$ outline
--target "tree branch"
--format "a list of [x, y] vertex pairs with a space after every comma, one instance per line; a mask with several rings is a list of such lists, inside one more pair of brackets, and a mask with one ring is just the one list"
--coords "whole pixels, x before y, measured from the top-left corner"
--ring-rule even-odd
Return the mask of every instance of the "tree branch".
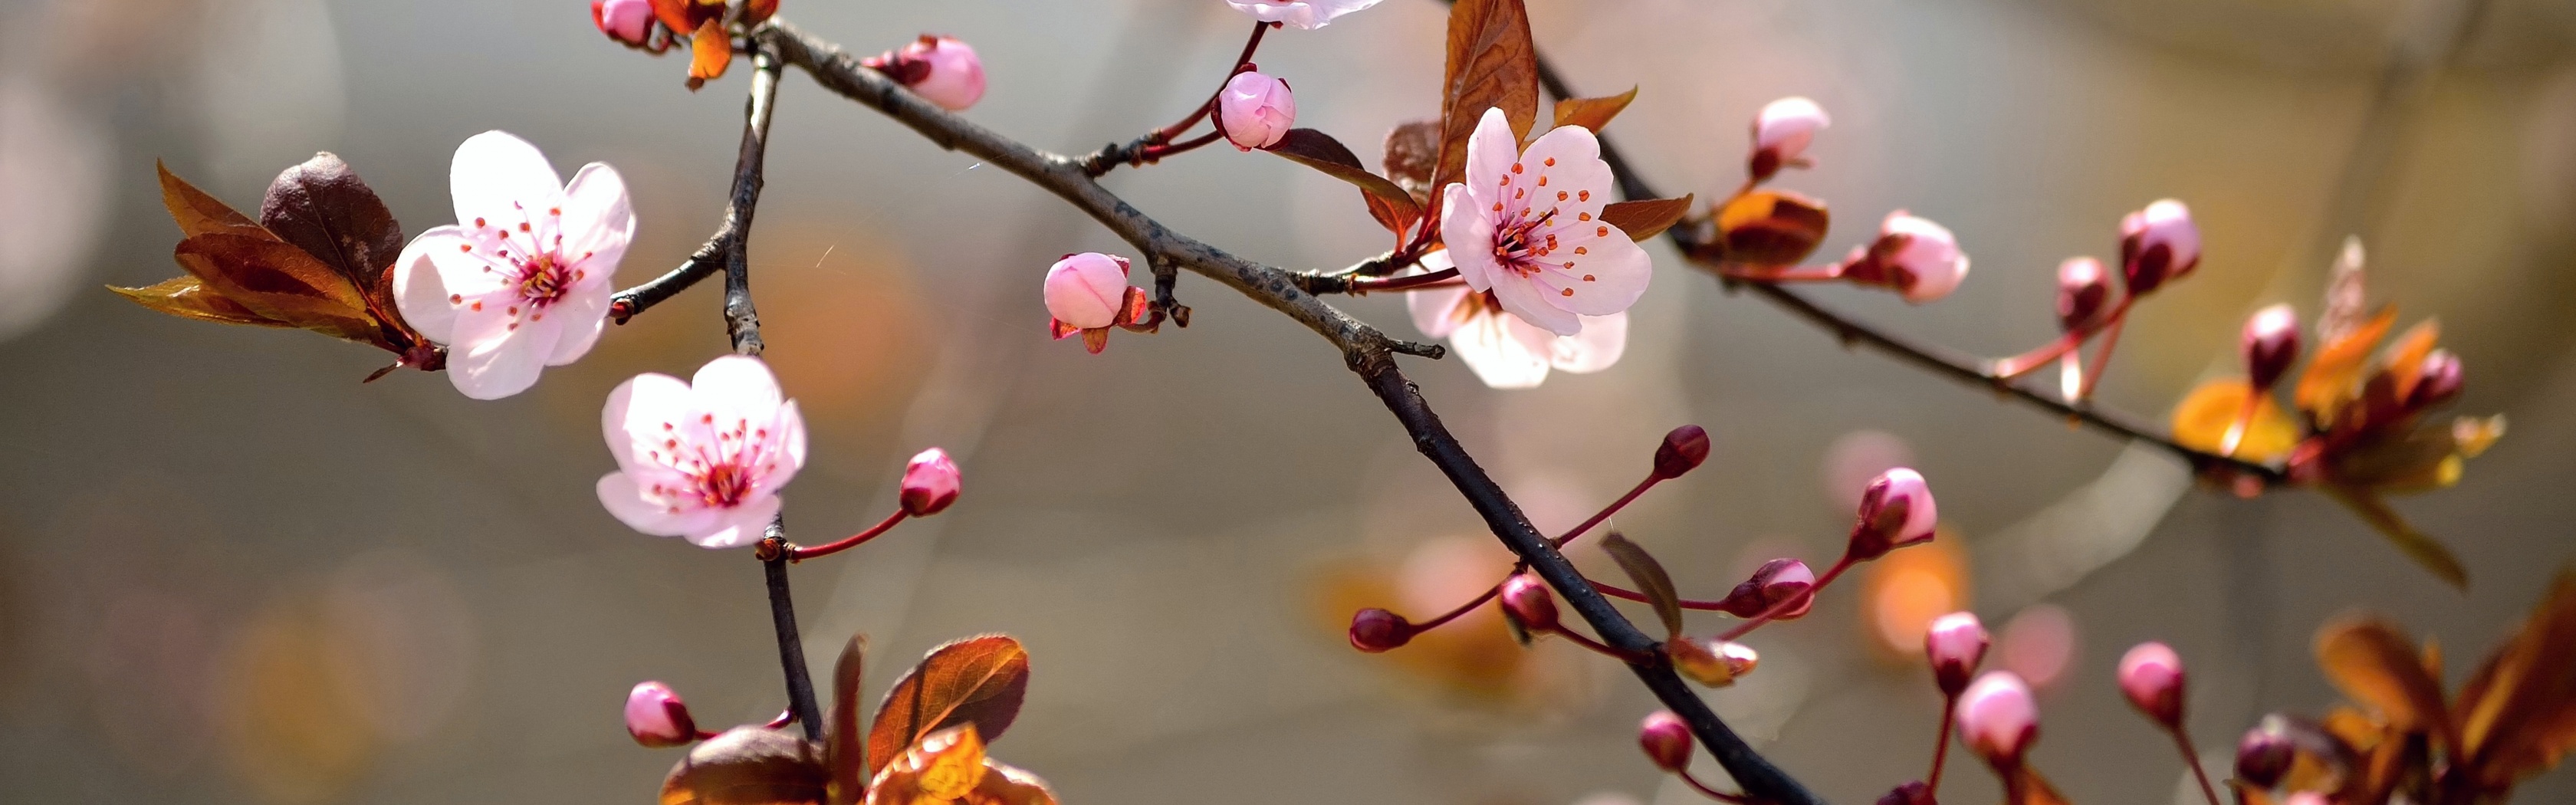
[[[2224, 469], [2263, 480], [2269, 486], [2286, 482], [2286, 474], [2278, 468], [2184, 446], [2161, 431], [2126, 414], [2091, 404], [2071, 405], [2055, 397], [1993, 374], [1986, 359], [1961, 354], [1936, 345], [1918, 343], [1825, 308], [1796, 292], [1776, 284], [1720, 279], [1728, 290], [1750, 289], [1752, 293], [1835, 335], [1844, 345], [1863, 344], [1904, 362], [1968, 385], [1980, 387], [2108, 433], [2158, 446], [2188, 461], [2196, 471]], [[1601, 158], [1609, 164], [1624, 199], [1639, 200], [1661, 197], [1637, 173], [1606, 134], [1599, 136]], [[1542, 87], [1557, 98], [1579, 98], [1543, 56], [1537, 61]], [[1701, 247], [1688, 227], [1674, 227], [1665, 234], [1686, 255]]]
[[1394, 362], [1395, 352], [1437, 354], [1438, 347], [1396, 341], [1302, 291], [1300, 275], [1241, 259], [1165, 228], [1095, 182], [1080, 160], [1035, 150], [932, 105], [859, 63], [856, 56], [776, 19], [751, 35], [827, 88], [889, 116], [943, 148], [964, 152], [1050, 191], [1093, 217], [1150, 259], [1164, 261], [1226, 285], [1308, 327], [1343, 352], [1345, 360], [1403, 425], [1419, 449], [1449, 478], [1500, 539], [1556, 590], [1610, 646], [1654, 657], [1629, 666], [1666, 707], [1680, 716], [1752, 798], [1782, 805], [1814, 805], [1822, 801], [1743, 743], [1671, 669], [1654, 640], [1635, 628], [1556, 551], [1445, 428]]

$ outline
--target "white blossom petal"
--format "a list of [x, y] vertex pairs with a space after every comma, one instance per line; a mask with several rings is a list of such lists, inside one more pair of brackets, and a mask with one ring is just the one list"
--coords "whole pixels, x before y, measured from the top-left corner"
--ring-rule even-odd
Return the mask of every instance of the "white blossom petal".
[[450, 351], [447, 371], [454, 386], [470, 398], [490, 400], [512, 396], [533, 386], [560, 335], [559, 321], [531, 322], [518, 307], [518, 300], [506, 289], [478, 300], [468, 296], [465, 306], [456, 310], [455, 342]]
[[1503, 111], [1496, 107], [1485, 111], [1470, 136], [1463, 180], [1478, 203], [1476, 207], [1484, 217], [1513, 209], [1514, 205], [1504, 203], [1504, 210], [1493, 210], [1494, 204], [1510, 201], [1500, 190], [1520, 152], [1519, 143]]
[[1522, 323], [1515, 317], [1504, 315], [1480, 315], [1460, 325], [1450, 335], [1450, 343], [1459, 358], [1483, 382], [1491, 388], [1528, 388], [1540, 385], [1550, 370], [1543, 339], [1535, 349], [1531, 340], [1516, 333], [1515, 329], [1534, 331], [1544, 339], [1554, 339], [1553, 334]]
[[[1429, 338], [1445, 338], [1465, 319], [1460, 310], [1462, 304], [1473, 304], [1470, 299], [1473, 290], [1463, 285], [1444, 285], [1405, 293], [1408, 311], [1417, 329]], [[1400, 272], [1395, 276], [1415, 276], [1454, 268], [1445, 250], [1423, 256], [1415, 266]]]
[[632, 378], [613, 389], [603, 409], [602, 424], [604, 438], [619, 466], [630, 471], [643, 466], [668, 467], [676, 465], [668, 458], [677, 447], [674, 441], [678, 423], [689, 418], [694, 411], [690, 386], [676, 377], [657, 373], [645, 373]]
[[[1536, 292], [1554, 306], [1585, 316], [1604, 316], [1628, 310], [1642, 296], [1652, 277], [1652, 258], [1616, 227], [1603, 224], [1609, 235], [1580, 241], [1566, 240], [1560, 249], [1545, 259], [1553, 264], [1528, 276], [1531, 282], [1541, 290]], [[1586, 254], [1574, 254], [1577, 248], [1585, 250]]]
[[646, 496], [634, 478], [622, 471], [604, 475], [596, 485], [596, 492], [603, 505], [613, 517], [639, 532], [654, 536], [670, 537], [713, 530], [719, 518], [715, 512], [702, 508], [673, 511], [670, 506]]
[[1536, 282], [1524, 277], [1511, 276], [1494, 283], [1492, 292], [1507, 312], [1543, 329], [1562, 335], [1572, 335], [1580, 331], [1581, 326], [1577, 313], [1559, 306], [1551, 291], [1545, 290]]
[[1614, 315], [1582, 318], [1582, 330], [1575, 335], [1554, 337], [1550, 346], [1550, 363], [1554, 368], [1572, 373], [1588, 373], [1600, 371], [1616, 364], [1623, 354], [1628, 328], [1628, 315], [1623, 312]]
[[582, 168], [564, 191], [565, 199], [561, 224], [565, 238], [560, 248], [568, 263], [584, 274], [577, 283], [609, 284], [635, 232], [636, 222], [628, 192], [620, 174], [605, 163], [590, 163]]
[[539, 213], [563, 203], [563, 182], [539, 150], [526, 141], [502, 131], [488, 131], [469, 138], [458, 149], [451, 167], [451, 197], [460, 223], [470, 229], [478, 218], [484, 218], [495, 230], [517, 225], [533, 211]]
[[1460, 272], [1461, 279], [1471, 288], [1479, 292], [1489, 290], [1495, 275], [1506, 272], [1495, 259], [1489, 247], [1495, 237], [1494, 221], [1476, 209], [1473, 194], [1464, 185], [1453, 183], [1445, 195], [1441, 225], [1443, 242], [1457, 245], [1444, 251]]
[[459, 248], [470, 244], [454, 226], [441, 226], [424, 232], [404, 247], [394, 264], [393, 288], [398, 311], [408, 325], [433, 342], [452, 343], [455, 305], [437, 262], [437, 255], [442, 252], [457, 252]]
[[765, 537], [767, 527], [778, 515], [783, 505], [782, 499], [773, 495], [746, 501], [741, 505], [727, 509], [707, 510], [714, 515], [710, 524], [680, 535], [694, 544], [709, 549], [737, 548], [754, 544]]

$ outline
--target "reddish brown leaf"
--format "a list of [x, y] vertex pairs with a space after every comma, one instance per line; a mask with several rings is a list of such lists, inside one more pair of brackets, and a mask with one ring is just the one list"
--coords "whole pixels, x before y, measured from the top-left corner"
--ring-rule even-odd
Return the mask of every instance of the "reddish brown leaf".
[[1786, 191], [1761, 190], [1733, 197], [1717, 211], [1717, 227], [1724, 261], [1755, 266], [1792, 266], [1813, 252], [1830, 227], [1830, 213], [1823, 202]]
[[193, 186], [169, 171], [166, 166], [157, 164], [165, 205], [186, 236], [215, 233], [230, 234], [252, 234], [259, 230], [258, 225], [229, 206]]
[[2461, 692], [2455, 714], [2461, 726], [2463, 754], [2471, 778], [2496, 787], [2555, 766], [2576, 746], [2576, 571], [2561, 571], [2527, 622], [2481, 666]]
[[697, 745], [668, 773], [659, 797], [660, 805], [803, 805], [824, 803], [828, 776], [815, 745], [776, 730], [740, 726]]
[[1601, 547], [1615, 560], [1649, 600], [1671, 636], [1678, 639], [1683, 627], [1682, 614], [1677, 591], [1668, 574], [1649, 553], [1614, 530], [1601, 541]]
[[987, 740], [997, 739], [1014, 719], [1024, 697], [1028, 671], [1027, 651], [1014, 639], [1003, 635], [985, 635], [952, 642], [934, 649], [887, 692], [867, 738], [867, 767], [881, 769], [927, 733], [962, 724], [973, 724]]
[[1401, 232], [1422, 216], [1422, 209], [1408, 192], [1392, 181], [1368, 171], [1360, 160], [1345, 146], [1327, 134], [1313, 129], [1291, 129], [1276, 143], [1264, 149], [1359, 187], [1374, 216], [1385, 224], [1390, 216], [1396, 221], [1385, 225], [1391, 230]]
[[2440, 737], [2445, 747], [2455, 748], [2459, 745], [2437, 681], [2433, 680], [2415, 650], [2415, 643], [2387, 623], [2368, 617], [2344, 617], [2328, 623], [2318, 634], [2313, 649], [2322, 671], [2346, 696], [2373, 710], [2399, 729], [2427, 731]]
[[830, 773], [830, 802], [834, 805], [850, 805], [861, 799], [870, 776], [865, 753], [865, 736], [860, 727], [861, 703], [859, 697], [867, 639], [863, 633], [852, 637], [836, 662], [832, 682], [833, 699], [826, 732], [825, 761]]
[[353, 341], [377, 345], [400, 353], [401, 349], [388, 342], [357, 289], [300, 249], [280, 241], [240, 235], [208, 234], [185, 239], [176, 249], [175, 259], [209, 289], [264, 318]]
[[268, 319], [219, 294], [206, 289], [200, 280], [191, 275], [178, 277], [144, 288], [108, 287], [114, 291], [148, 308], [182, 317], [222, 323], [277, 327], [291, 327], [295, 325]]
[[1431, 181], [1440, 159], [1440, 120], [1409, 121], [1390, 130], [1383, 145], [1383, 167], [1386, 176], [1427, 206], [1433, 201]]
[[927, 803], [960, 803], [964, 805], [1056, 805], [1055, 797], [1043, 781], [1028, 772], [1000, 763], [985, 754], [984, 745], [972, 724], [936, 731], [903, 752], [869, 783], [865, 802], [871, 805], [921, 805]]
[[1617, 227], [1635, 241], [1645, 241], [1663, 232], [1688, 214], [1695, 196], [1691, 194], [1683, 197], [1616, 202], [1605, 206], [1599, 216], [1601, 221]]
[[1527, 137], [1536, 120], [1539, 95], [1535, 51], [1523, 0], [1460, 0], [1452, 8], [1448, 27], [1439, 158], [1431, 186], [1434, 194], [1464, 175], [1467, 142], [1487, 108], [1500, 108], [1510, 124], [1515, 140], [1511, 147]]
[[260, 207], [260, 223], [279, 238], [304, 250], [363, 290], [379, 310], [394, 311], [392, 297], [373, 298], [381, 278], [390, 271], [405, 242], [401, 228], [379, 197], [338, 156], [325, 152], [281, 173], [271, 184]]
[[1553, 112], [1553, 127], [1578, 126], [1597, 133], [1634, 100], [1639, 89], [1633, 87], [1627, 91], [1617, 95], [1592, 98], [1579, 98], [1560, 100], [1555, 104]]

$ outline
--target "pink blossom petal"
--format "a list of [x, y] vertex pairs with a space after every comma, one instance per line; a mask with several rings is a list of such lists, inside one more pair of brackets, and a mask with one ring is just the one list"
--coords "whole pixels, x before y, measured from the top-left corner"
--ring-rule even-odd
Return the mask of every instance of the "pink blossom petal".
[[540, 215], [563, 201], [563, 183], [541, 152], [528, 142], [506, 132], [488, 131], [471, 137], [458, 147], [451, 169], [451, 194], [459, 223], [470, 227], [479, 216], [496, 227], [516, 225], [532, 212]]
[[1514, 205], [1500, 190], [1520, 152], [1518, 142], [1504, 113], [1498, 108], [1489, 108], [1480, 118], [1477, 127], [1470, 137], [1463, 180], [1474, 198], [1481, 217], [1494, 215], [1493, 204], [1503, 203], [1507, 211], [1527, 204]]
[[514, 395], [532, 386], [555, 347], [561, 331], [560, 321], [534, 321], [518, 304], [518, 300], [504, 291], [478, 299], [468, 297], [465, 306], [456, 310], [455, 343], [451, 348], [447, 371], [454, 386], [472, 399], [497, 399]]
[[[1572, 238], [1588, 233], [1580, 233], [1561, 241], [1560, 248], [1543, 260], [1556, 264], [1532, 274], [1530, 280], [1544, 290], [1542, 297], [1554, 306], [1587, 316], [1604, 316], [1625, 311], [1634, 305], [1648, 287], [1652, 274], [1652, 258], [1617, 228], [1603, 224], [1609, 231], [1609, 236], [1578, 240]], [[1587, 254], [1573, 254], [1575, 248], [1583, 248]]]
[[603, 409], [602, 425], [604, 438], [620, 467], [629, 470], [644, 466], [673, 467], [669, 457], [678, 446], [671, 444], [678, 423], [688, 418], [693, 411], [690, 386], [676, 377], [657, 373], [646, 373], [632, 378], [613, 389]]
[[395, 262], [393, 284], [398, 312], [411, 327], [434, 342], [452, 343], [456, 305], [450, 298], [452, 293], [442, 277], [438, 259], [443, 253], [461, 253], [460, 247], [471, 245], [454, 226], [441, 226], [424, 232], [405, 247]]
[[704, 527], [693, 529], [680, 535], [698, 546], [711, 549], [721, 549], [748, 546], [765, 538], [767, 526], [778, 516], [783, 504], [781, 497], [771, 495], [748, 501], [734, 508], [706, 510], [713, 515], [711, 523]]
[[1460, 276], [1467, 286], [1479, 292], [1490, 290], [1495, 277], [1507, 273], [1499, 264], [1489, 249], [1477, 248], [1471, 244], [1491, 244], [1495, 238], [1494, 222], [1476, 209], [1475, 194], [1463, 185], [1453, 183], [1444, 197], [1444, 206], [1441, 224], [1444, 242], [1463, 245], [1444, 251], [1460, 272]]
[[1582, 318], [1582, 331], [1573, 336], [1554, 337], [1550, 357], [1551, 364], [1555, 369], [1578, 374], [1596, 372], [1614, 366], [1623, 355], [1628, 329], [1628, 315], [1624, 312], [1605, 316]]
[[783, 396], [771, 371], [759, 359], [737, 355], [727, 355], [716, 358], [702, 367], [691, 379], [692, 393], [700, 410], [722, 419], [757, 419], [768, 423], [782, 403]]
[[1381, 0], [1227, 0], [1234, 8], [1265, 22], [1279, 22], [1305, 30], [1309, 30], [1323, 27], [1339, 16], [1371, 7]]
[[[1548, 342], [1555, 337], [1552, 333], [1521, 323], [1517, 318], [1507, 315], [1478, 315], [1456, 327], [1448, 338], [1457, 355], [1486, 386], [1501, 389], [1536, 387], [1542, 383], [1549, 371], [1547, 355]], [[1521, 333], [1535, 333], [1543, 339], [1536, 342]]]
[[1492, 291], [1507, 313], [1516, 316], [1533, 325], [1560, 335], [1572, 335], [1580, 331], [1581, 323], [1579, 315], [1558, 305], [1555, 292], [1544, 288], [1532, 278], [1514, 276], [1501, 279], [1494, 284]]
[[[1472, 290], [1463, 285], [1446, 285], [1406, 293], [1408, 311], [1418, 330], [1429, 338], [1445, 338], [1452, 332], [1463, 318], [1457, 308], [1468, 301]], [[1444, 250], [1424, 255], [1415, 266], [1398, 272], [1396, 276], [1415, 276], [1455, 268]]]
[[715, 514], [705, 509], [690, 509], [674, 512], [668, 506], [645, 497], [636, 480], [623, 471], [604, 475], [596, 485], [596, 492], [604, 508], [622, 523], [639, 532], [655, 536], [675, 536], [709, 529], [717, 519]]
[[565, 238], [561, 248], [561, 255], [583, 275], [575, 285], [611, 286], [613, 276], [634, 236], [637, 225], [629, 194], [620, 174], [612, 167], [603, 163], [590, 163], [579, 170], [566, 189], [561, 224]]
[[605, 329], [611, 291], [602, 285], [574, 288], [543, 313], [546, 323], [557, 326], [560, 334], [545, 362], [549, 366], [567, 365], [574, 362], [587, 353]]

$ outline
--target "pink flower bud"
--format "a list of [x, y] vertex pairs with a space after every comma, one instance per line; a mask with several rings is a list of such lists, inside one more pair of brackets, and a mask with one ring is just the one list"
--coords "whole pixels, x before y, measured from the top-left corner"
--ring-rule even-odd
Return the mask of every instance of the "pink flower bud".
[[2257, 311], [2245, 324], [2240, 343], [2252, 387], [2259, 391], [2273, 388], [2296, 360], [2300, 349], [2299, 322], [2294, 308], [2287, 304], [2276, 304]]
[[960, 491], [960, 470], [944, 450], [934, 447], [919, 453], [910, 460], [902, 477], [900, 501], [903, 508], [910, 516], [923, 517], [937, 514], [954, 502]]
[[625, 725], [631, 736], [641, 745], [658, 748], [683, 745], [697, 739], [697, 731], [692, 717], [679, 695], [663, 683], [655, 680], [637, 684], [631, 691], [624, 712]]
[[2183, 713], [2185, 670], [2177, 654], [2168, 645], [2158, 642], [2147, 642], [2135, 646], [2124, 655], [2117, 668], [2117, 679], [2122, 692], [2136, 708], [2153, 720], [2169, 729], [2179, 728]]
[[2238, 746], [2235, 764], [2235, 774], [2238, 779], [2259, 789], [2269, 789], [2277, 785], [2287, 774], [2294, 763], [2299, 750], [2298, 741], [2291, 733], [2294, 724], [2287, 718], [2275, 714], [2268, 715], [2245, 733]]
[[1956, 720], [1964, 742], [1998, 768], [2016, 767], [2037, 737], [2038, 729], [2036, 704], [2030, 689], [2020, 677], [2008, 671], [1992, 671], [1979, 676], [1958, 700]]
[[1923, 304], [1945, 297], [1959, 286], [1969, 269], [1969, 262], [1950, 231], [1935, 222], [1899, 210], [1891, 213], [1884, 219], [1880, 236], [1859, 258], [1875, 265], [1876, 271], [1863, 271], [1883, 278], [1879, 283], [1896, 289], [1909, 303]]
[[1933, 539], [1937, 519], [1936, 504], [1924, 478], [1911, 468], [1898, 467], [1887, 471], [1873, 480], [1864, 493], [1847, 552], [1854, 561], [1873, 560], [1893, 549]]
[[2187, 207], [2178, 200], [2162, 199], [2126, 216], [2121, 223], [2123, 272], [2131, 294], [2149, 293], [2165, 281], [2187, 275], [2199, 263], [2201, 247], [2200, 235]]
[[2333, 805], [2332, 800], [2325, 794], [2314, 791], [2297, 791], [2289, 794], [2281, 801], [2283, 805]]
[[1406, 645], [1417, 629], [1402, 616], [1381, 608], [1367, 608], [1355, 613], [1348, 631], [1348, 638], [1353, 647], [1366, 653], [1379, 653]]
[[986, 81], [979, 57], [972, 48], [956, 38], [925, 33], [901, 49], [861, 60], [862, 65], [881, 72], [934, 104], [951, 111], [962, 111], [977, 102], [985, 91]]
[[1877, 805], [1936, 805], [1933, 792], [1927, 784], [1919, 780], [1906, 782], [1892, 790], [1877, 801]]
[[1802, 156], [1818, 131], [1830, 125], [1830, 119], [1817, 103], [1805, 97], [1793, 96], [1771, 101], [1759, 111], [1752, 124], [1752, 152], [1748, 159], [1748, 171], [1757, 181], [1769, 178], [1784, 166], [1806, 164]]
[[1962, 611], [1941, 616], [1931, 621], [1926, 634], [1926, 653], [1939, 688], [1946, 696], [1957, 696], [1965, 689], [1991, 644], [1991, 638], [1974, 613]]
[[2445, 403], [2456, 397], [2464, 387], [2464, 366], [2456, 355], [2444, 349], [2435, 349], [2424, 358], [2414, 385], [2408, 395], [2405, 406], [2409, 410], [2420, 411]]
[[1639, 740], [1641, 748], [1655, 766], [1668, 773], [1679, 773], [1687, 768], [1695, 745], [1694, 738], [1687, 724], [1678, 716], [1667, 710], [1659, 710], [1643, 719], [1640, 727]]
[[2092, 324], [2103, 311], [2109, 293], [2105, 268], [2099, 260], [2091, 257], [2074, 257], [2061, 262], [2058, 272], [2058, 292], [2056, 310], [2062, 331], [2071, 332]]
[[1787, 601], [1803, 598], [1799, 603], [1773, 616], [1773, 620], [1792, 620], [1802, 616], [1812, 609], [1813, 599], [1807, 595], [1815, 584], [1815, 575], [1804, 562], [1793, 558], [1777, 558], [1765, 563], [1745, 581], [1736, 586], [1720, 604], [1723, 611], [1745, 618], [1756, 617]]
[[1503, 606], [1526, 628], [1533, 632], [1554, 631], [1558, 624], [1558, 612], [1551, 593], [1542, 581], [1527, 573], [1517, 573], [1504, 582], [1500, 595]]
[[1686, 474], [1704, 462], [1710, 451], [1710, 439], [1705, 430], [1698, 425], [1685, 425], [1668, 433], [1655, 454], [1653, 472], [1654, 477], [1668, 480]]
[[594, 0], [592, 7], [595, 26], [609, 37], [626, 45], [640, 47], [647, 44], [653, 19], [653, 12], [649, 0]]
[[1246, 70], [1233, 76], [1219, 94], [1218, 124], [1227, 138], [1241, 150], [1247, 151], [1276, 144], [1292, 128], [1296, 114], [1296, 104], [1288, 83], [1259, 72]]
[[1092, 252], [1066, 256], [1051, 267], [1045, 278], [1044, 293], [1047, 308], [1055, 320], [1065, 326], [1078, 329], [1107, 328], [1115, 323], [1125, 297], [1130, 263], [1126, 258]]

